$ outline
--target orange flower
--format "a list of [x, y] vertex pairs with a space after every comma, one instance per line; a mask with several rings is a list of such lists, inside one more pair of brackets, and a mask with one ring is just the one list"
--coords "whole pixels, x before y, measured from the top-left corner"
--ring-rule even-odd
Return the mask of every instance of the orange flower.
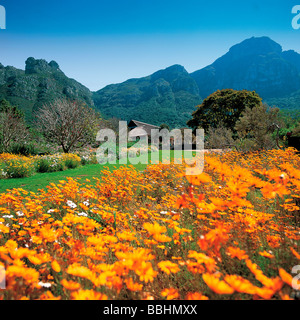
[[61, 271], [61, 267], [60, 266], [56, 260], [53, 260], [51, 264], [52, 269], [56, 272], [59, 273]]
[[195, 185], [202, 185], [200, 184], [211, 182], [212, 179], [211, 178], [208, 174], [204, 173], [200, 173], [203, 171], [199, 171], [201, 170], [195, 168], [193, 172], [193, 175], [186, 175], [186, 178], [190, 184]]
[[2, 224], [0, 224], [0, 232], [7, 233], [9, 233], [9, 227], [6, 226]]
[[300, 254], [297, 252], [291, 247], [290, 248], [291, 252], [295, 255], [296, 258], [300, 260]]
[[225, 227], [221, 224], [219, 224], [216, 228], [208, 232], [205, 236], [200, 238], [197, 243], [201, 249], [206, 251], [209, 249], [207, 248], [212, 248], [215, 254], [219, 255], [219, 251], [221, 247], [221, 244], [225, 244], [229, 238], [228, 234], [229, 228]]
[[165, 226], [162, 226], [160, 225], [156, 222], [153, 224], [147, 222], [143, 224], [143, 226], [151, 235], [156, 234], [158, 234], [166, 232], [166, 230], [167, 230]]
[[135, 270], [136, 274], [139, 275], [140, 279], [140, 281], [143, 281], [147, 283], [150, 282], [152, 282], [156, 276], [157, 276], [158, 272], [154, 271], [152, 267], [152, 264], [149, 262], [142, 261], [139, 265], [139, 269]]
[[266, 299], [268, 300], [272, 298], [272, 297], [276, 292], [276, 291], [271, 289], [271, 288], [266, 287], [262, 287], [262, 288], [257, 287], [256, 290], [256, 294], [261, 297], [261, 298]]
[[177, 200], [175, 206], [175, 208], [179, 209], [183, 208], [187, 208], [188, 206], [188, 201], [185, 194], [184, 194], [179, 198]]
[[89, 279], [91, 279], [93, 275], [93, 272], [89, 269], [86, 267], [80, 265], [80, 264], [75, 263], [71, 265], [67, 268], [67, 273], [71, 274], [72, 275], [81, 277]]
[[77, 291], [73, 292], [72, 292], [71, 296], [73, 300], [107, 300], [108, 298], [106, 295], [99, 292], [97, 292], [93, 290], [81, 290], [83, 289]]
[[149, 235], [153, 235], [153, 237], [156, 241], [163, 242], [170, 242], [172, 239], [170, 237], [160, 234], [167, 231], [166, 227], [160, 225], [156, 222], [153, 224], [147, 222], [143, 224], [143, 227], [151, 234]]
[[280, 278], [276, 277], [277, 278], [269, 278], [264, 275], [262, 271], [258, 268], [257, 264], [253, 263], [252, 263], [250, 259], [247, 259], [246, 261], [246, 265], [255, 276], [255, 278], [259, 281], [267, 288], [271, 289], [275, 292], [280, 290], [283, 285], [283, 283]]
[[187, 294], [185, 299], [188, 300], [209, 300], [209, 298], [207, 296], [203, 295], [200, 293], [197, 292], [193, 293], [191, 292]]
[[39, 272], [32, 268], [28, 268], [24, 266], [10, 265], [12, 266], [8, 266], [6, 270], [6, 278], [9, 279], [9, 278], [13, 279], [17, 277], [21, 277], [29, 284], [37, 284], [38, 282], [39, 276]]
[[165, 235], [160, 234], [157, 234], [153, 235], [153, 237], [156, 241], [161, 242], [170, 242], [172, 239], [169, 237]]
[[238, 247], [228, 247], [227, 249], [227, 253], [233, 258], [235, 257], [239, 259], [240, 260], [247, 259], [248, 257], [248, 256], [244, 250], [242, 250]]
[[64, 280], [61, 280], [61, 284], [64, 285], [62, 286], [68, 290], [72, 291], [80, 289], [80, 284], [76, 282], [72, 281], [67, 281], [66, 279], [62, 279]]
[[162, 261], [157, 264], [159, 268], [163, 271], [168, 274], [172, 273], [176, 273], [181, 270], [180, 269], [176, 263], [173, 263], [169, 261]]
[[202, 277], [204, 281], [211, 290], [218, 294], [230, 294], [234, 293], [235, 290], [231, 287], [224, 281], [220, 280], [219, 279], [216, 275], [207, 273], [203, 273]]
[[41, 295], [39, 299], [42, 300], [60, 300], [61, 298], [60, 296], [56, 297], [49, 291], [47, 291]]
[[282, 268], [279, 268], [279, 274], [282, 280], [287, 284], [292, 287], [292, 285], [293, 277]]
[[[197, 264], [204, 264], [208, 272], [212, 272], [215, 271], [216, 267], [216, 263], [214, 259], [210, 257], [209, 257], [203, 253], [199, 253], [195, 251], [191, 250], [190, 249], [188, 256], [189, 258], [193, 258], [197, 260]], [[201, 269], [198, 265], [199, 270], [200, 272]]]
[[234, 275], [226, 275], [224, 278], [224, 279], [232, 288], [238, 292], [251, 294], [255, 294], [256, 292], [257, 287], [253, 285], [252, 284], [251, 282], [245, 279], [240, 276]]
[[179, 298], [179, 294], [177, 289], [171, 288], [167, 288], [163, 290], [162, 289], [161, 294], [162, 296], [167, 298], [167, 300], [172, 300], [178, 298]]
[[260, 255], [268, 258], [273, 259], [274, 257], [275, 256], [270, 253], [265, 251], [261, 252], [259, 252]]
[[126, 282], [127, 288], [131, 291], [141, 291], [143, 287], [143, 285], [136, 282], [133, 282], [132, 278], [128, 278], [130, 279], [125, 279], [125, 284]]
[[27, 257], [29, 261], [35, 265], [38, 265], [42, 263], [42, 260], [35, 256], [29, 256]]

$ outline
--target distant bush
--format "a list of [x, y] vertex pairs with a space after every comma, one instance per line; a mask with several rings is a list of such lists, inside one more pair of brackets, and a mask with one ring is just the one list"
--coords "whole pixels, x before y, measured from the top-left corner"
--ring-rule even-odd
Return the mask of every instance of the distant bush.
[[205, 142], [205, 147], [209, 149], [218, 149], [227, 148], [234, 145], [235, 142], [233, 138], [233, 132], [229, 129], [224, 127], [220, 127], [216, 128], [210, 127], [207, 132], [207, 139]]
[[283, 126], [278, 116], [279, 108], [271, 108], [266, 105], [261, 105], [253, 108], [246, 107], [246, 108], [237, 122], [235, 128], [237, 132], [239, 139], [239, 148], [245, 151], [269, 150], [275, 148], [276, 148], [276, 141], [277, 131]]
[[34, 172], [35, 171], [34, 164], [32, 160], [26, 161], [28, 160], [16, 159], [12, 159], [5, 162], [4, 170], [2, 171], [6, 173], [7, 177], [12, 178], [22, 178], [31, 176]]
[[32, 143], [14, 143], [10, 148], [10, 153], [20, 155], [28, 156], [32, 155], [36, 155], [40, 152], [39, 151]]
[[56, 155], [52, 156], [46, 156], [38, 157], [36, 161], [35, 160], [35, 165], [36, 171], [40, 173], [51, 172], [63, 171], [65, 169], [63, 160], [62, 160], [60, 156], [54, 156]]
[[64, 162], [64, 165], [69, 169], [73, 169], [81, 165], [81, 158], [78, 156], [74, 154], [64, 154], [63, 153], [62, 158]]
[[81, 165], [95, 164], [99, 163], [98, 162], [95, 154], [85, 154], [87, 155], [82, 155], [80, 156], [81, 160]]

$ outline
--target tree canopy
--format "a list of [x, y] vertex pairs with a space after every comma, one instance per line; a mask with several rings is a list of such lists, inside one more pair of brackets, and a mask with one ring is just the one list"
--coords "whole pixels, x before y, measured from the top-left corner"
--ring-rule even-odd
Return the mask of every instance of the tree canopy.
[[206, 130], [210, 128], [217, 128], [221, 126], [231, 129], [234, 129], [236, 123], [247, 106], [251, 109], [262, 104], [262, 98], [254, 91], [242, 90], [224, 89], [222, 90], [218, 90], [206, 98], [197, 108], [192, 114], [192, 118], [187, 123], [187, 125], [194, 129], [199, 128]]

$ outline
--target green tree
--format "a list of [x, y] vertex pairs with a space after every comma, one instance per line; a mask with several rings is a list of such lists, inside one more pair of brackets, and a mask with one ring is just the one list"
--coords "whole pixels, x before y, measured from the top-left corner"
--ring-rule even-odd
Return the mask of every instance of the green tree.
[[192, 118], [187, 123], [188, 126], [194, 129], [198, 128], [202, 128], [207, 131], [210, 127], [215, 128], [222, 127], [230, 129], [234, 129], [236, 122], [239, 118], [246, 107], [252, 108], [262, 104], [262, 98], [254, 91], [241, 90], [241, 91], [230, 89], [225, 89], [223, 90], [218, 90], [206, 98], [197, 108], [192, 114]]
[[168, 124], [164, 123], [162, 123], [159, 127], [161, 131], [161, 129], [165, 129], [170, 130], [170, 128]]
[[11, 105], [10, 102], [5, 99], [2, 99], [0, 102], [0, 113], [11, 112], [15, 115], [13, 116], [20, 118], [24, 118], [24, 114], [18, 107], [14, 106]]

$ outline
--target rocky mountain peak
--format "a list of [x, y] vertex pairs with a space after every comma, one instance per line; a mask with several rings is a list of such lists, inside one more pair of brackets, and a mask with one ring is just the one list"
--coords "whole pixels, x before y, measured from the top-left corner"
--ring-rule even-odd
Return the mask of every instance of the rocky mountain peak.
[[25, 65], [25, 72], [26, 74], [47, 73], [51, 73], [55, 70], [59, 70], [60, 71], [58, 63], [54, 61], [51, 61], [49, 64], [46, 60], [42, 59], [36, 59], [32, 57], [30, 57], [26, 60]]
[[277, 43], [269, 38], [270, 37], [253, 37], [245, 40], [240, 43], [235, 45], [231, 47], [228, 54], [241, 57], [241, 56], [258, 55], [264, 55], [268, 54], [273, 53], [281, 54], [282, 50], [282, 46]]

